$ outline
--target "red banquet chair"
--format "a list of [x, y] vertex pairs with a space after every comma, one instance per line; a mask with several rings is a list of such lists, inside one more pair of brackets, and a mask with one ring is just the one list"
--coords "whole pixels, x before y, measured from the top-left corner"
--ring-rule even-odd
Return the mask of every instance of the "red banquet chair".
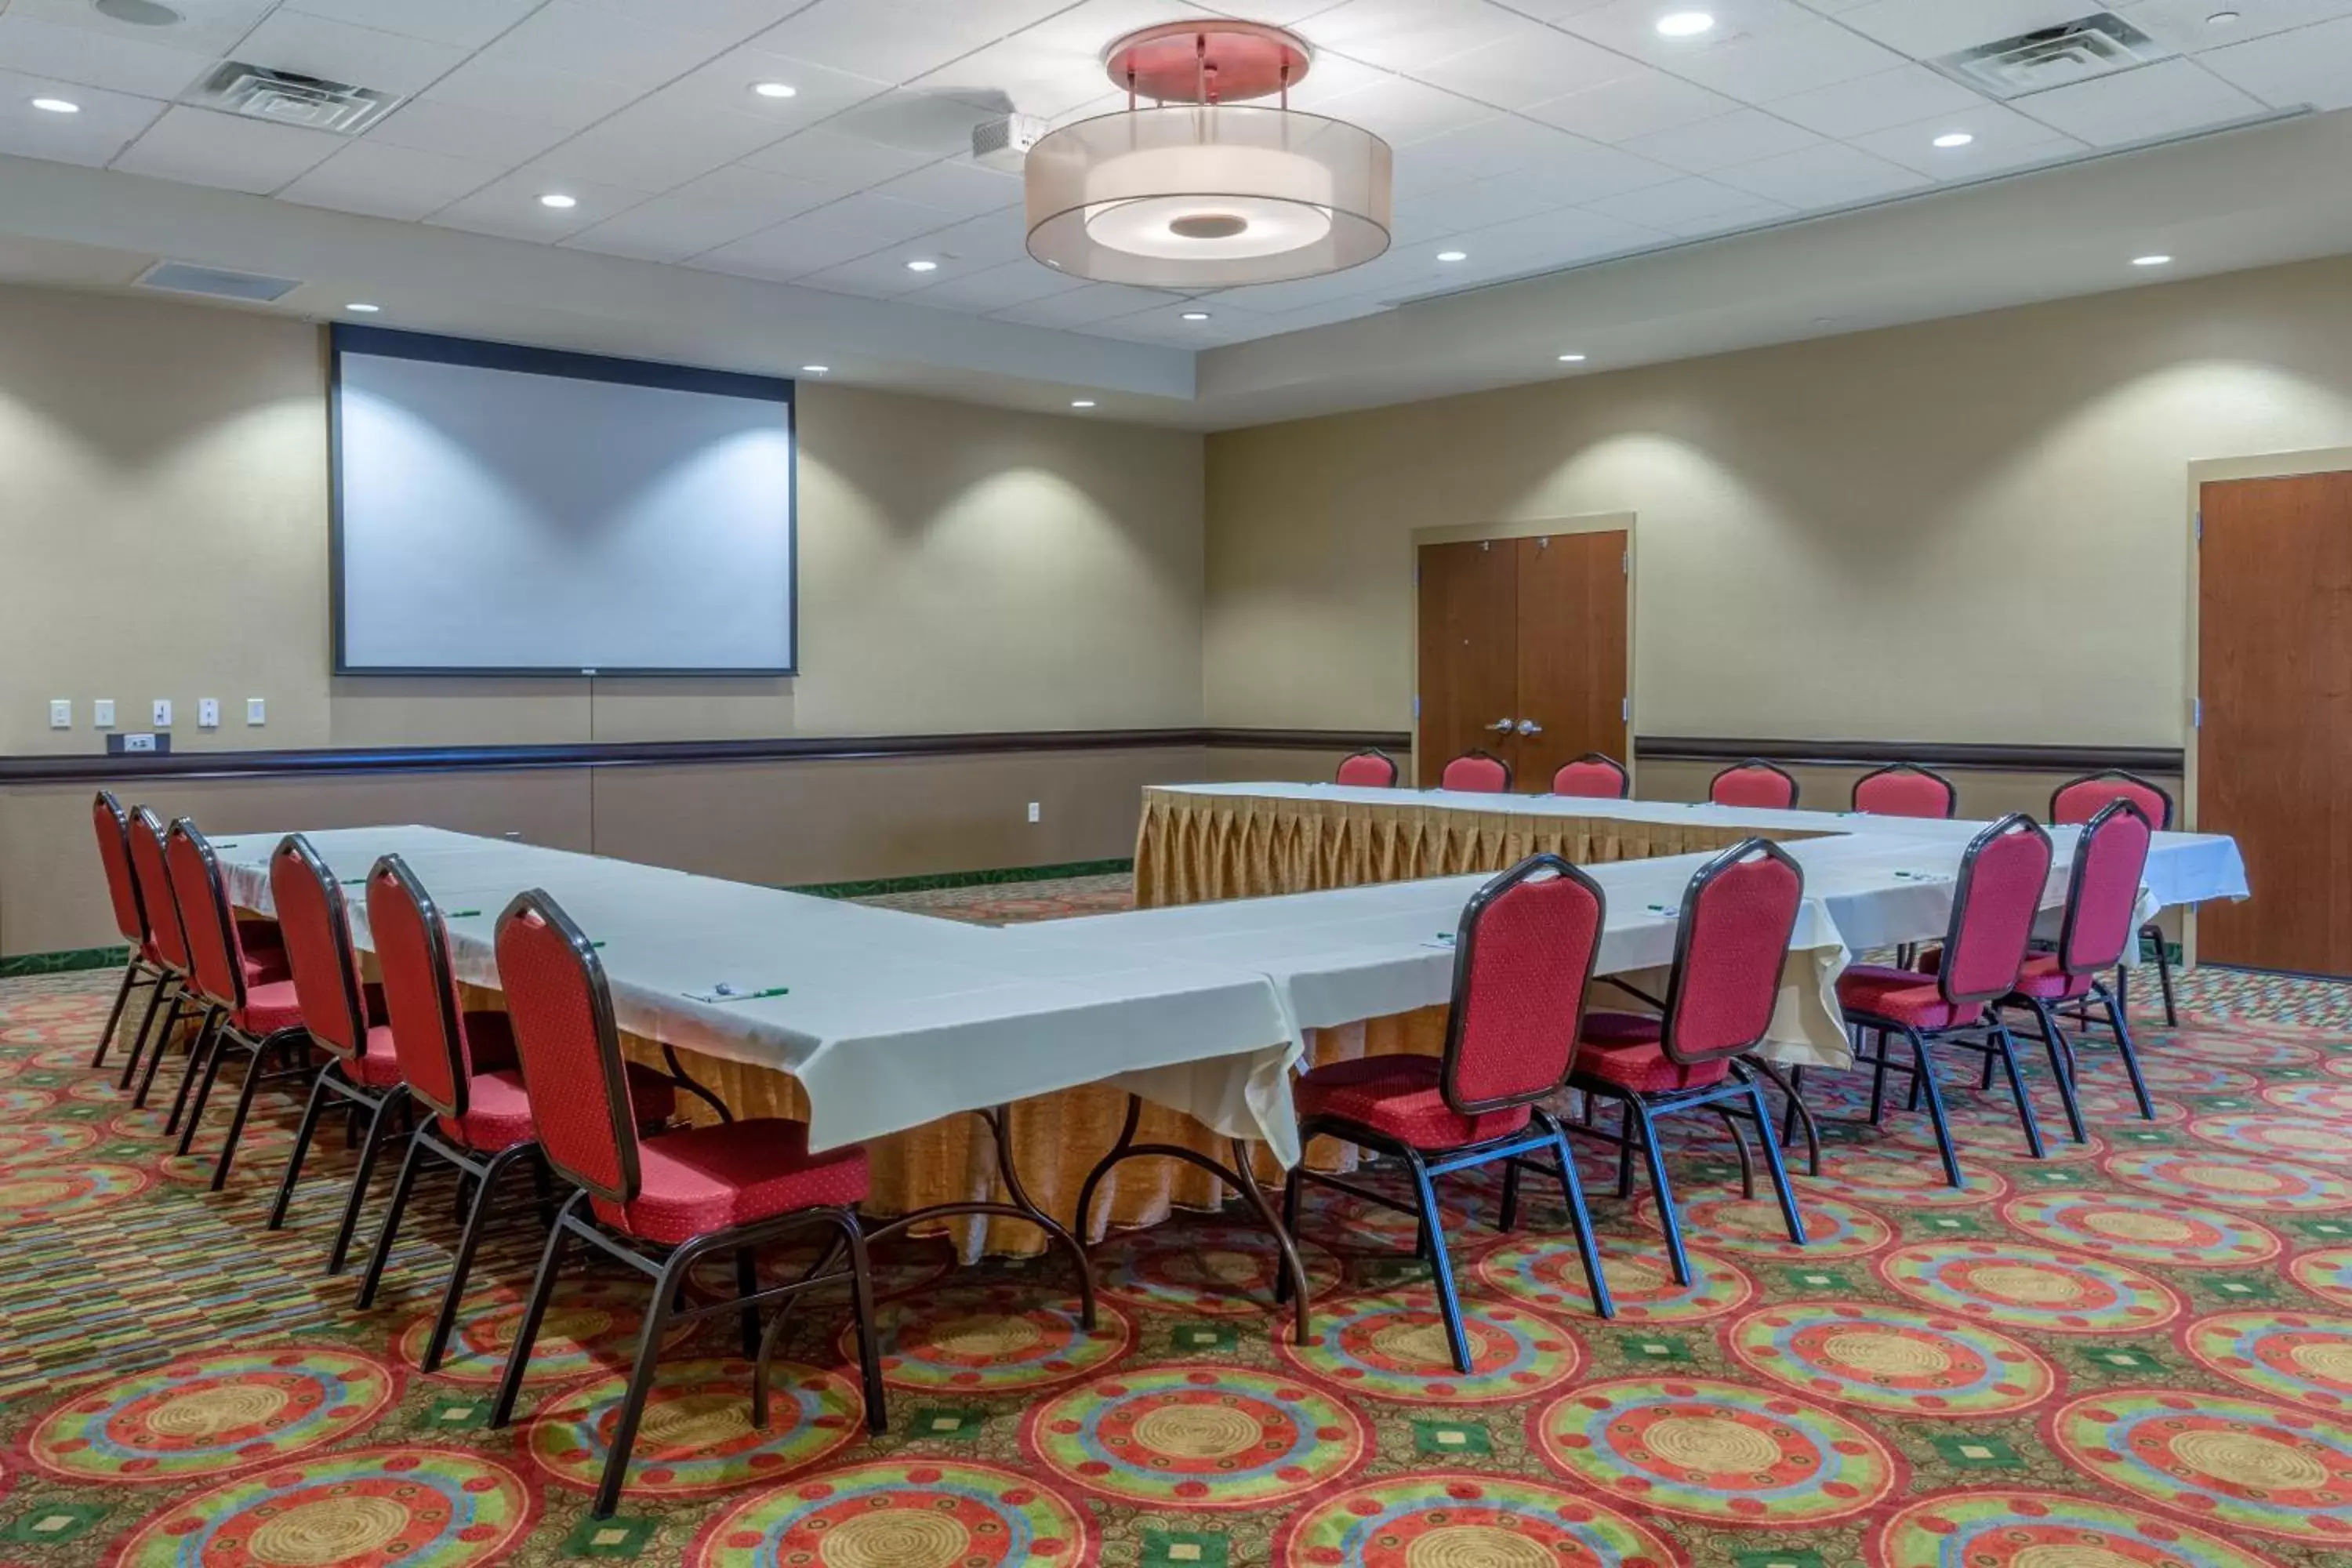
[[[2168, 794], [2152, 782], [2123, 770], [2107, 770], [2072, 779], [2053, 793], [2048, 817], [2053, 826], [2084, 825], [2108, 805], [2118, 799], [2130, 801], [2154, 830], [2170, 831], [2174, 824], [2174, 802]], [[2160, 927], [2151, 923], [2139, 928], [2137, 938], [2153, 943], [2167, 1026], [2178, 1026], [2173, 978], [2164, 934]], [[2125, 972], [2118, 964], [2114, 994], [2119, 1006], [2128, 1010]]]
[[[1554, 854], [1532, 856], [1485, 884], [1464, 910], [1456, 935], [1453, 995], [1443, 1057], [1392, 1053], [1330, 1064], [1307, 1073], [1294, 1086], [1301, 1141], [1325, 1134], [1401, 1161], [1412, 1176], [1413, 1203], [1295, 1165], [1284, 1193], [1284, 1226], [1296, 1235], [1302, 1183], [1310, 1180], [1418, 1217], [1454, 1364], [1465, 1375], [1472, 1369], [1433, 1182], [1442, 1175], [1494, 1163], [1541, 1157], [1562, 1185], [1595, 1308], [1603, 1318], [1613, 1315], [1574, 1160], [1559, 1122], [1544, 1105], [1569, 1079], [1605, 911], [1603, 893], [1591, 877]], [[1517, 1165], [1507, 1168], [1501, 1228], [1510, 1229], [1515, 1218]]]
[[1508, 793], [1513, 784], [1512, 771], [1507, 763], [1482, 750], [1473, 749], [1448, 762], [1442, 772], [1439, 785], [1443, 790], [1470, 793]]
[[[113, 795], [103, 790], [97, 792], [92, 807], [93, 823], [115, 923], [129, 950], [129, 958], [90, 1066], [102, 1067], [134, 987], [144, 984], [152, 986], [136, 1039], [142, 1037], [168, 985], [175, 983], [175, 973], [166, 966], [152, 929], [142, 888], [131, 860], [130, 818]], [[168, 904], [168, 888], [158, 894]]]
[[[2019, 988], [2053, 854], [2048, 835], [2026, 815], [2013, 814], [1988, 826], [1971, 841], [1961, 861], [1948, 934], [1930, 971], [1862, 964], [1849, 967], [1837, 980], [1839, 1000], [1851, 1030], [1875, 1035], [1875, 1052], [1855, 1056], [1855, 1064], [1873, 1069], [1870, 1120], [1881, 1120], [1886, 1075], [1891, 1070], [1910, 1074], [1912, 1109], [1924, 1096], [1948, 1181], [1954, 1188], [1965, 1187], [1934, 1071], [1931, 1047], [1948, 1043], [1999, 1061], [2008, 1079], [2029, 1149], [2037, 1160], [2044, 1150], [2008, 1027], [1989, 1006]], [[1912, 1047], [1912, 1064], [1896, 1063], [1888, 1054], [1888, 1036], [1900, 1034]], [[2054, 1040], [2049, 1046], [2053, 1074], [2067, 1079]]]
[[1597, 752], [1583, 754], [1557, 769], [1549, 785], [1554, 795], [1581, 798], [1624, 799], [1630, 793], [1630, 777], [1624, 766], [1612, 758]]
[[326, 1273], [339, 1274], [346, 1260], [376, 1161], [394, 1115], [409, 1104], [379, 987], [363, 984], [351, 941], [346, 902], [336, 879], [301, 834], [285, 837], [273, 854], [270, 868], [272, 900], [284, 938], [303, 1026], [329, 1059], [317, 1074], [266, 1227], [281, 1229], [320, 1118], [333, 1101], [369, 1113], [340, 1226], [331, 1247]]
[[1708, 798], [1712, 804], [1745, 808], [1791, 809], [1796, 806], [1800, 789], [1794, 777], [1772, 762], [1753, 757], [1720, 771], [1710, 782]]
[[[130, 855], [152, 945], [166, 980], [151, 994], [147, 1010], [124, 1062], [118, 1087], [129, 1089], [135, 1074], [141, 1079], [132, 1104], [143, 1108], [164, 1056], [184, 1016], [203, 1022], [209, 1015], [190, 983], [191, 963], [186, 931], [167, 865], [164, 826], [151, 809], [143, 805], [131, 810], [128, 826]], [[244, 954], [243, 970], [249, 984], [284, 977], [276, 929], [268, 922], [242, 921], [237, 924], [238, 944]], [[162, 1004], [162, 1016], [151, 1034], [150, 1022]], [[177, 1109], [166, 1127], [167, 1132], [177, 1129]]]
[[[575, 1189], [556, 1217], [508, 1359], [490, 1418], [494, 1429], [509, 1425], [567, 1243], [572, 1236], [655, 1280], [627, 1392], [618, 1411], [593, 1512], [609, 1518], [618, 1500], [662, 1342], [675, 1322], [732, 1309], [755, 1321], [758, 1306], [846, 1279], [852, 1293], [868, 1431], [885, 1432], [887, 1414], [874, 1331], [869, 1267], [856, 1205], [867, 1195], [868, 1163], [862, 1144], [812, 1153], [805, 1122], [761, 1117], [680, 1131], [641, 1143], [635, 1124], [643, 1103], [630, 1090], [604, 973], [592, 943], [542, 890], [516, 897], [499, 920], [498, 962], [542, 1156]], [[813, 1272], [783, 1286], [758, 1289], [753, 1249], [797, 1228], [831, 1226], [835, 1242]], [[713, 1304], [683, 1310], [681, 1289], [697, 1260], [714, 1253], [736, 1255], [740, 1295]], [[754, 1366], [752, 1424], [767, 1426], [767, 1367], [786, 1316], [780, 1312], [758, 1347]], [[847, 1270], [824, 1267], [841, 1248], [847, 1252]]]
[[[1632, 1196], [1633, 1154], [1638, 1146], [1647, 1165], [1675, 1278], [1685, 1285], [1692, 1278], [1656, 1125], [1659, 1117], [1711, 1109], [1725, 1121], [1739, 1154], [1745, 1195], [1753, 1196], [1753, 1165], [1738, 1120], [1753, 1120], [1790, 1240], [1802, 1246], [1807, 1240], [1756, 1070], [1778, 1080], [1776, 1070], [1749, 1054], [1767, 1035], [1780, 993], [1786, 957], [1804, 896], [1802, 869], [1785, 850], [1753, 837], [1723, 851], [1698, 871], [1685, 890], [1676, 926], [1676, 947], [1667, 989], [1658, 1015], [1598, 1012], [1586, 1016], [1576, 1069], [1568, 1082], [1585, 1095], [1586, 1128], [1619, 1147], [1619, 1196]], [[1619, 1131], [1610, 1135], [1591, 1123], [1596, 1100], [1619, 1101], [1623, 1109]]]
[[1352, 754], [1342, 761], [1336, 773], [1334, 781], [1336, 784], [1363, 787], [1394, 787], [1401, 774], [1398, 764], [1391, 755], [1377, 748], [1370, 748]]
[[174, 821], [164, 847], [167, 871], [189, 955], [188, 987], [205, 1009], [167, 1129], [183, 1115], [177, 1153], [189, 1154], [222, 1065], [234, 1051], [247, 1058], [242, 1086], [210, 1180], [211, 1191], [224, 1186], [256, 1093], [262, 1083], [299, 1078], [307, 1070], [310, 1040], [293, 984], [284, 972], [282, 950], [265, 960], [245, 952], [245, 926], [236, 920], [214, 847], [189, 818]]
[[1906, 763], [1895, 763], [1862, 775], [1853, 788], [1851, 810], [1874, 815], [1918, 818], [1948, 819], [1957, 815], [1957, 788], [1948, 777], [1925, 768]]
[[[519, 1065], [509, 1014], [461, 1009], [444, 917], [401, 857], [390, 854], [377, 861], [368, 879], [367, 901], [371, 942], [379, 966], [394, 1054], [409, 1095], [430, 1113], [415, 1127], [356, 1300], [362, 1311], [372, 1305], [425, 1156], [429, 1154], [456, 1170], [473, 1193], [435, 1325], [420, 1364], [427, 1373], [437, 1369], [454, 1326], [476, 1251], [502, 1178], [519, 1167], [529, 1169], [545, 1189], [530, 1099]], [[626, 1092], [639, 1123], [658, 1124], [676, 1109], [672, 1080], [633, 1063], [623, 1075]]]

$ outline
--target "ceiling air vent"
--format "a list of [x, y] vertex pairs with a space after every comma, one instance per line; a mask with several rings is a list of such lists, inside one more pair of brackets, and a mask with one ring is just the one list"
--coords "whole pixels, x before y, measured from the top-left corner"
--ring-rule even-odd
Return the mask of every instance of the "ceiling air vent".
[[2123, 71], [2168, 56], [2171, 52], [2120, 16], [2109, 12], [2097, 12], [2074, 20], [1965, 49], [1928, 61], [1936, 69], [1970, 88], [2000, 99], [2011, 99]]
[[400, 101], [398, 95], [232, 60], [221, 64], [187, 95], [185, 101], [251, 118], [351, 135], [374, 123]]
[[136, 280], [137, 286], [178, 293], [200, 295], [254, 302], [274, 301], [300, 285], [299, 281], [166, 260], [156, 263]]

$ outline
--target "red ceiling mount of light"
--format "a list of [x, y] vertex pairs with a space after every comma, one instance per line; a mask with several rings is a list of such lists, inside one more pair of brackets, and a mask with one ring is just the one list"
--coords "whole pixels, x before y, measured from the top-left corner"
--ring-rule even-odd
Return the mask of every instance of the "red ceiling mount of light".
[[1163, 104], [1237, 102], [1284, 94], [1306, 77], [1312, 59], [1307, 46], [1294, 35], [1274, 26], [1244, 22], [1221, 21], [1208, 24], [1171, 23], [1140, 30], [1119, 40], [1106, 53], [1106, 70], [1112, 82], [1137, 99], [1151, 99]]

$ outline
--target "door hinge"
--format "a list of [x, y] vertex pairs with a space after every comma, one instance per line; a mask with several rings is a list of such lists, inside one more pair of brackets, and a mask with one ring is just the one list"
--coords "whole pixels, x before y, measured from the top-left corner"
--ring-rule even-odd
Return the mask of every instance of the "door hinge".
[[1630, 696], [1621, 699], [1621, 722], [1630, 723]]
[[1621, 574], [1630, 576], [1630, 549], [1621, 552]]
[[2196, 542], [2201, 545], [2203, 532], [2202, 517], [2201, 509], [2194, 514], [2194, 533]]
[[2192, 699], [2192, 729], [2201, 730], [2202, 711], [2201, 697]]
[[1417, 693], [1412, 700], [1412, 718], [1417, 722], [1421, 715], [1422, 700]]

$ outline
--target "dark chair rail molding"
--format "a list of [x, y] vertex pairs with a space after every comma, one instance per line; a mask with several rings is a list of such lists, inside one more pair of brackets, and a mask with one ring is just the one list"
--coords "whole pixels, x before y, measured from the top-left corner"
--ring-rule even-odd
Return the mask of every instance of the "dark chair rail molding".
[[[1401, 752], [1411, 750], [1411, 735], [1386, 731], [1215, 728], [1169, 728], [883, 736], [513, 745], [191, 752], [163, 754], [0, 756], [0, 785], [75, 784], [159, 777], [221, 779], [862, 760], [1015, 753], [1204, 748], [1352, 752], [1372, 747]], [[2080, 773], [2112, 767], [2178, 774], [2184, 764], [2179, 748], [1639, 737], [1635, 757], [1651, 761], [1735, 761], [1759, 755], [1784, 763], [1864, 766], [1904, 761], [1938, 767]]]

